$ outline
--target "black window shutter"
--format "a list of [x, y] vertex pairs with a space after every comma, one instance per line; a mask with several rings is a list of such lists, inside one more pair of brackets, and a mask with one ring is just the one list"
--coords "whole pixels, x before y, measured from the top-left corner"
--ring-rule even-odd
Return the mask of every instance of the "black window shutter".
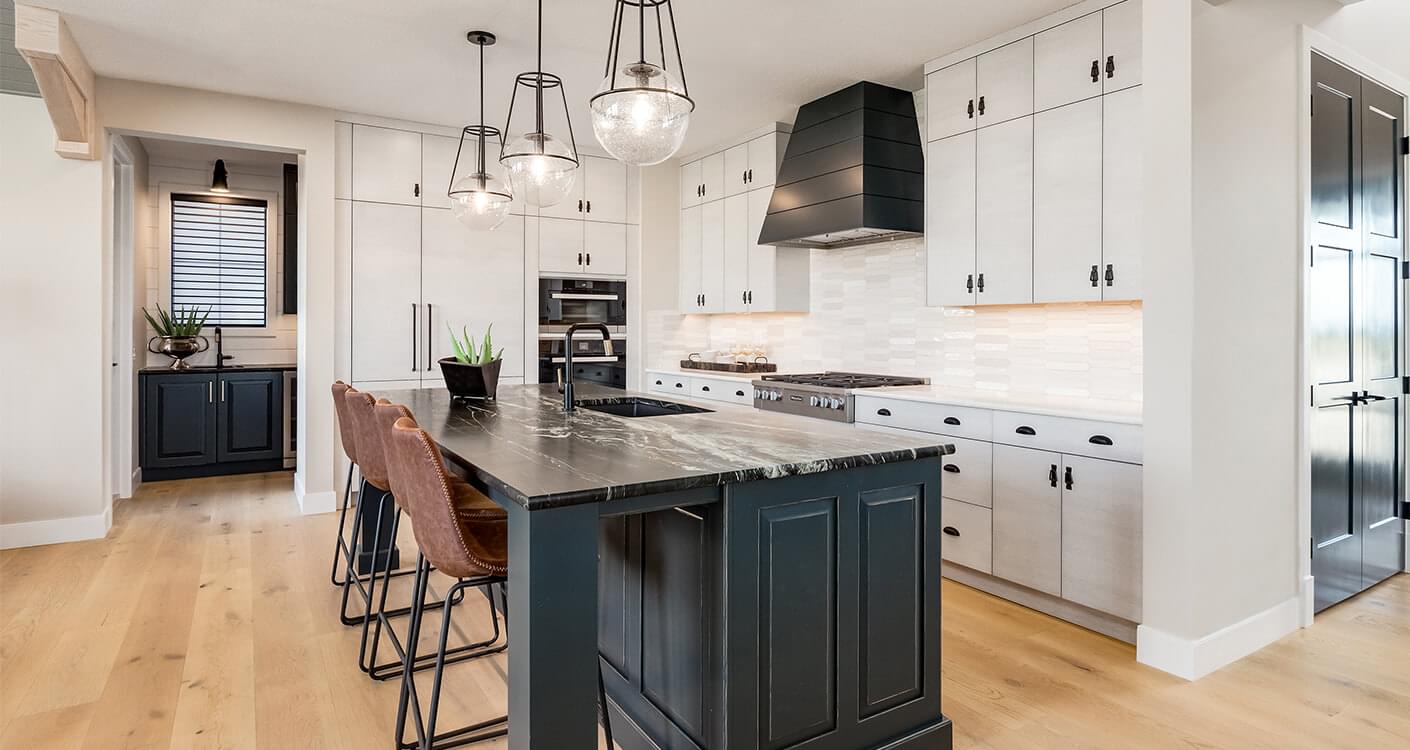
[[171, 194], [171, 307], [175, 310], [196, 307], [210, 310], [207, 326], [260, 327], [266, 326], [267, 296], [267, 205], [266, 201], [226, 196]]
[[283, 235], [282, 247], [283, 253], [283, 289], [282, 312], [286, 314], [298, 314], [298, 168], [296, 164], [285, 164], [283, 174], [284, 178], [282, 227]]

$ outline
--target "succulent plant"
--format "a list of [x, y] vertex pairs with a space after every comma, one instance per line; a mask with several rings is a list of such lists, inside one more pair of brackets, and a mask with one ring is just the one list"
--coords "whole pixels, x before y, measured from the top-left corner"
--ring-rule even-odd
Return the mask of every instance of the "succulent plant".
[[203, 310], [198, 306], [184, 308], [175, 308], [169, 313], [158, 302], [156, 318], [144, 307], [143, 315], [159, 337], [193, 337], [199, 335], [210, 313], [209, 306]]
[[462, 332], [463, 338], [457, 336], [447, 322], [447, 328], [450, 335], [455, 357], [457, 361], [464, 364], [479, 365], [487, 364], [502, 357], [503, 351], [502, 346], [498, 351], [494, 350], [492, 342], [492, 324], [488, 326], [482, 340], [478, 346], [473, 336], [468, 333], [468, 327], [463, 327]]

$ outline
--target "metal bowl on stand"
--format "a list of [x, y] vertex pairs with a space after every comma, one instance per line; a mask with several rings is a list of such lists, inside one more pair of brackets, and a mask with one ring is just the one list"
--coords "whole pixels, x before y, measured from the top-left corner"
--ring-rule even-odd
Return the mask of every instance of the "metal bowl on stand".
[[[207, 351], [209, 347], [209, 341], [203, 336], [155, 336], [150, 339], [147, 346], [148, 352], [162, 354], [172, 358], [171, 370], [185, 370], [191, 367], [185, 360], [190, 356]], [[162, 342], [153, 349], [153, 342]]]

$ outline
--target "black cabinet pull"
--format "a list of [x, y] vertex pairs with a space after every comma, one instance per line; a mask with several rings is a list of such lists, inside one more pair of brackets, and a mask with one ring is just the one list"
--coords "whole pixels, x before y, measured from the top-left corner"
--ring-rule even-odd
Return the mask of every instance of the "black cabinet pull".
[[1092, 60], [1090, 71], [1091, 81], [1097, 84], [1100, 80], [1100, 69], [1098, 60]]
[[590, 199], [585, 202], [586, 210], [587, 213], [591, 213], [591, 203]]
[[747, 292], [741, 292], [741, 299], [742, 303], [747, 301]]
[[971, 98], [968, 102], [967, 110], [968, 118], [973, 120], [975, 113], [975, 101]]
[[980, 273], [977, 277], [977, 288], [979, 293], [983, 293], [985, 284], [984, 283], [984, 274]]
[[674, 387], [679, 388], [683, 388], [683, 383], [679, 382], [674, 383]]
[[1108, 56], [1106, 62], [1105, 70], [1108, 80], [1114, 76], [1115, 69], [1114, 56]]
[[748, 171], [748, 180], [751, 184], [752, 183], [753, 177], [752, 173], [752, 169], [751, 167]]
[[953, 464], [946, 464], [942, 467], [945, 472], [957, 474], [961, 473], [961, 469], [957, 466]]
[[741, 176], [741, 183], [748, 183], [748, 169], [742, 171]]
[[702, 392], [708, 392], [710, 391], [710, 387], [708, 386], [702, 386], [701, 388]]
[[1099, 268], [1096, 264], [1091, 267], [1089, 278], [1091, 285], [1094, 288], [1099, 286], [1098, 279]]
[[1056, 488], [1057, 486], [1057, 465], [1055, 464], [1050, 465], [1049, 480], [1051, 487]]
[[591, 257], [590, 253], [586, 253], [585, 255], [586, 265], [590, 266], [591, 264]]
[[960, 426], [961, 422], [958, 418], [954, 417], [947, 417], [943, 420], [944, 424], [954, 426]]
[[419, 183], [415, 183], [413, 192], [415, 197], [420, 197], [420, 190]]
[[746, 301], [747, 303], [752, 304], [752, 290], [750, 290], [746, 292], [747, 296]]
[[737, 390], [734, 395], [738, 397], [742, 397], [745, 396], [745, 392], [741, 390]]
[[584, 203], [582, 199], [579, 199], [577, 203], [577, 209], [579, 213], [583, 212], [583, 203]]
[[885, 408], [877, 409], [877, 415], [882, 416], [891, 416], [892, 414], [890, 410]]
[[664, 382], [660, 380], [656, 380], [655, 383], [655, 385], [662, 385], [663, 383]]
[[978, 112], [981, 116], [985, 114], [985, 97], [980, 95], [978, 103]]
[[955, 527], [951, 526], [945, 526], [942, 530], [944, 534], [954, 537], [960, 537], [960, 532]]
[[1094, 435], [1089, 438], [1089, 443], [1097, 445], [1108, 446], [1113, 445], [1113, 441], [1108, 436], [1097, 434], [1099, 435]]
[[1035, 429], [1030, 426], [1024, 425], [1015, 429], [1016, 434], [1028, 436], [1032, 436], [1036, 435]]
[[1064, 479], [1065, 489], [1069, 490], [1073, 490], [1073, 477], [1072, 468], [1070, 467], [1065, 467], [1064, 474]]
[[1114, 281], [1114, 270], [1112, 264], [1107, 264], [1105, 270], [1105, 278], [1106, 286], [1111, 287]]
[[967, 276], [966, 285], [967, 293], [974, 293], [974, 276], [975, 275], [971, 274]]
[[412, 322], [411, 320], [412, 335], [411, 339], [412, 343], [412, 366], [411, 371], [414, 372], [418, 371], [416, 351], [417, 329], [417, 303], [412, 302]]
[[429, 373], [432, 369], [432, 303], [426, 303], [426, 332], [427, 361], [426, 370]]

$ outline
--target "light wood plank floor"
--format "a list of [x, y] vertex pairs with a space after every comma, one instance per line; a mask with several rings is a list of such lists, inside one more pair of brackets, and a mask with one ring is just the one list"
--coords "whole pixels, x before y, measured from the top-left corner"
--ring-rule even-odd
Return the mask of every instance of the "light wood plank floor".
[[[390, 743], [398, 685], [368, 680], [355, 666], [358, 633], [336, 621], [337, 594], [327, 581], [336, 515], [298, 516], [287, 473], [151, 484], [116, 508], [114, 528], [107, 540], [0, 552], [0, 748], [386, 748]], [[1410, 576], [1401, 576], [1318, 618], [1318, 624], [1193, 685], [1136, 664], [1133, 648], [947, 581], [944, 588], [944, 710], [956, 722], [956, 748], [1254, 748], [1410, 748]], [[504, 712], [503, 656], [448, 668], [447, 727]], [[484, 632], [488, 615], [467, 609], [458, 618], [472, 636]], [[409, 580], [392, 592], [405, 596]]]

